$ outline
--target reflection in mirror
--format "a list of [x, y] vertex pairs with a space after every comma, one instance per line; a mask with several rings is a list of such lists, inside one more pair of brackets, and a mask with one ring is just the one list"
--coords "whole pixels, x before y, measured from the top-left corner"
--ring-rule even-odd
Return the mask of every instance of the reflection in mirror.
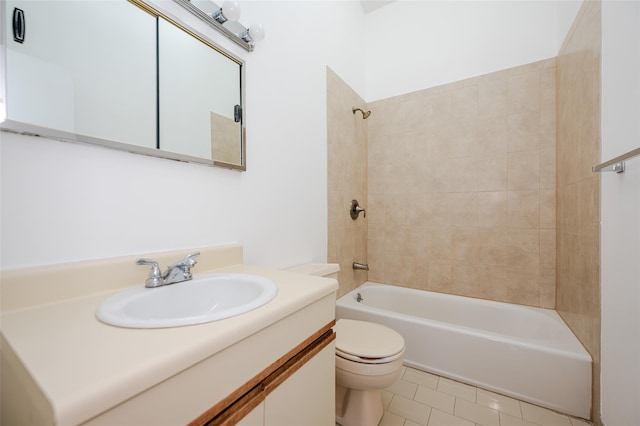
[[[23, 132], [76, 140], [86, 137], [107, 141], [114, 146], [134, 145], [152, 150], [156, 148], [156, 53], [155, 18], [125, 1], [81, 2], [11, 0], [0, 2], [4, 19], [2, 27], [6, 66], [2, 70], [6, 86], [6, 116], [1, 124], [2, 128]], [[25, 29], [22, 40], [16, 41], [11, 20], [15, 10], [20, 10]], [[118, 29], [114, 30], [113, 22], [118, 22]]]
[[158, 23], [159, 65], [159, 87], [160, 149], [167, 151], [207, 159], [235, 166], [242, 166], [242, 145], [238, 142], [242, 139], [241, 88], [240, 81], [242, 65], [221, 54], [212, 54], [212, 48], [203, 41], [192, 36], [181, 29], [160, 18]]
[[242, 158], [242, 147], [237, 144], [238, 135], [241, 130], [241, 125], [234, 120], [211, 111], [211, 140], [212, 158], [216, 161], [231, 164], [241, 164]]
[[[178, 6], [177, 17], [159, 11], [144, 0], [69, 1], [1, 0], [0, 5], [1, 29], [0, 62], [0, 126], [2, 130], [99, 145], [159, 157], [246, 170], [243, 109], [243, 62], [215, 45], [204, 35], [211, 29]], [[14, 10], [20, 10], [21, 28], [27, 28], [17, 37], [13, 22]], [[184, 22], [191, 23], [202, 32], [187, 26]]]

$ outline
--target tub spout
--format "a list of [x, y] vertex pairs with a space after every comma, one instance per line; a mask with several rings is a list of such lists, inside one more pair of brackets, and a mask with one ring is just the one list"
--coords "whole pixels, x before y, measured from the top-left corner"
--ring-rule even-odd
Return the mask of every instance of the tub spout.
[[359, 263], [357, 262], [353, 262], [352, 266], [354, 270], [363, 270], [368, 271], [369, 269], [369, 268], [368, 264]]

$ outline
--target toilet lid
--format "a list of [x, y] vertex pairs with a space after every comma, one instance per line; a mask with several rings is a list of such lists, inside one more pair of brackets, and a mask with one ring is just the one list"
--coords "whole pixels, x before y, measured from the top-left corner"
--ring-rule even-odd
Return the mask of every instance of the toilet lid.
[[336, 332], [336, 353], [341, 356], [348, 359], [358, 358], [363, 361], [374, 362], [390, 361], [396, 358], [403, 352], [405, 346], [403, 337], [399, 333], [392, 329], [383, 325], [376, 323], [344, 319], [339, 319], [334, 328]]

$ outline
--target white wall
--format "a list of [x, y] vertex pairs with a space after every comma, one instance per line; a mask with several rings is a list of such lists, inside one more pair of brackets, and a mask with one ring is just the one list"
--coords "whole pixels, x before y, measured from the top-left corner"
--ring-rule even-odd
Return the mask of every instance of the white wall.
[[[326, 65], [330, 66], [357, 90], [361, 90], [363, 55], [359, 48], [363, 11], [357, 2], [242, 2], [242, 22], [246, 25], [259, 21], [267, 27], [267, 36], [251, 54], [246, 52], [212, 30], [207, 30], [211, 38], [246, 61], [247, 91], [247, 173], [147, 157], [96, 147], [4, 133], [0, 133], [1, 177], [1, 268], [5, 269], [218, 244], [234, 241], [244, 244], [246, 263], [272, 267], [283, 267], [302, 262], [326, 260], [327, 228], [326, 162]], [[156, 0], [195, 25], [200, 25], [170, 2]]]
[[[246, 97], [248, 169], [245, 173], [176, 162], [98, 148], [1, 133], [2, 188], [0, 262], [3, 269], [207, 245], [236, 241], [244, 243], [246, 262], [277, 268], [307, 261], [323, 261], [326, 257], [327, 210], [326, 191], [326, 103], [325, 68], [327, 64], [361, 96], [373, 100], [554, 56], [557, 50], [555, 2], [397, 2], [365, 15], [358, 1], [315, 1], [242, 1], [242, 23], [262, 22], [267, 27], [267, 37], [249, 54], [213, 30], [200, 29], [221, 45], [246, 61], [247, 93]], [[185, 21], [203, 26], [170, 0], [152, 0]]]
[[[601, 284], [602, 306], [601, 353], [601, 410], [603, 423], [611, 426], [640, 424], [640, 198], [640, 156], [626, 162], [627, 169], [624, 174], [606, 173], [601, 178]], [[607, 1], [602, 1], [602, 160], [606, 161], [640, 146], [640, 38], [640, 2]]]
[[583, 0], [559, 0], [556, 2], [557, 16], [557, 26], [558, 44], [559, 42], [558, 50], [562, 47], [562, 43], [564, 42], [569, 31], [583, 3]]
[[[420, 1], [400, 0], [366, 15], [366, 101], [373, 101], [492, 72], [556, 56], [560, 45], [573, 18], [567, 23], [566, 16], [572, 14], [551, 1]], [[563, 18], [560, 23], [557, 18], [561, 9]]]

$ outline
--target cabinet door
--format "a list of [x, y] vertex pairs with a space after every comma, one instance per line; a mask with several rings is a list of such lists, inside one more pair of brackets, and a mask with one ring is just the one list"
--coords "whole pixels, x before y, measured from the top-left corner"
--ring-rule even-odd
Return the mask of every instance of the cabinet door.
[[[4, 25], [6, 48], [6, 114], [8, 120], [78, 135], [154, 148], [156, 147], [156, 21], [154, 17], [125, 0], [109, 1], [53, 1], [9, 0], [3, 3], [5, 19]], [[14, 39], [14, 10], [23, 16], [24, 40], [20, 42]]]
[[264, 426], [264, 407], [265, 405], [263, 401], [237, 423], [236, 426]]
[[267, 396], [265, 403], [265, 426], [335, 426], [335, 343], [331, 342], [315, 356]]

